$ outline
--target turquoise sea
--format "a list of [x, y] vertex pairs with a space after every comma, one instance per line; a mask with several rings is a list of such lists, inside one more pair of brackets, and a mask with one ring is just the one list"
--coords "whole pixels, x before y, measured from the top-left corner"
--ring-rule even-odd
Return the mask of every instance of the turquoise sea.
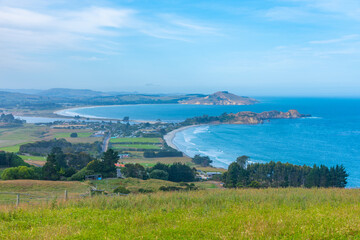
[[219, 125], [199, 126], [187, 129], [176, 134], [173, 142], [181, 150], [190, 156], [201, 154], [209, 156], [214, 162], [214, 166], [226, 167], [240, 155], [247, 155], [251, 157], [251, 161], [258, 162], [279, 161], [302, 165], [324, 164], [328, 166], [343, 164], [350, 175], [348, 179], [348, 187], [360, 187], [360, 98], [258, 98], [262, 103], [250, 106], [210, 106], [188, 105], [133, 105], [89, 108], [68, 110], [64, 114], [71, 115], [95, 116], [99, 117], [121, 119], [128, 115], [130, 119], [145, 120], [181, 121], [186, 118], [206, 114], [215, 116], [227, 112], [251, 111], [258, 112], [273, 110], [286, 111], [290, 109], [296, 109], [305, 114], [311, 114], [313, 117], [302, 119], [291, 119], [273, 120], [260, 125]]

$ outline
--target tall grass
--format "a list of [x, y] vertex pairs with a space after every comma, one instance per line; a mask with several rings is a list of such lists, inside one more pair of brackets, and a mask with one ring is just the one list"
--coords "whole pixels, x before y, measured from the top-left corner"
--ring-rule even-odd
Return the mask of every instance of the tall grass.
[[0, 239], [7, 239], [286, 239], [360, 239], [360, 190], [351, 189], [301, 189], [223, 190], [219, 189], [193, 192], [161, 193], [142, 195], [132, 195], [125, 197], [96, 197], [89, 199], [65, 202], [61, 201], [35, 206], [24, 205], [17, 209], [13, 208], [0, 209]]

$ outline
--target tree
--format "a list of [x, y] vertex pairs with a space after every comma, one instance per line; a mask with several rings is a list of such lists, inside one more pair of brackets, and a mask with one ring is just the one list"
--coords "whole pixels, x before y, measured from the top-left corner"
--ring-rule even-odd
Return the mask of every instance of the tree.
[[[54, 147], [49, 155], [48, 154], [47, 160], [44, 166], [43, 167], [43, 175], [44, 179], [49, 180], [59, 180], [62, 174], [63, 171], [64, 173], [64, 169], [68, 168], [68, 167], [65, 160], [65, 155], [59, 147], [55, 147], [55, 149]], [[62, 168], [63, 170], [61, 173]]]
[[192, 162], [198, 165], [200, 165], [204, 167], [210, 166], [210, 165], [213, 161], [207, 156], [201, 156], [197, 154], [198, 155], [196, 155], [192, 158]]
[[237, 164], [243, 169], [245, 169], [247, 165], [248, 161], [250, 158], [250, 157], [244, 155], [239, 157], [236, 159]]
[[109, 177], [116, 176], [116, 168], [115, 164], [117, 163], [119, 159], [118, 152], [113, 150], [114, 149], [108, 149], [103, 155], [102, 157], [103, 169], [102, 173], [104, 177]]
[[95, 159], [97, 160], [94, 160], [88, 163], [88, 164], [86, 168], [88, 171], [92, 171], [94, 173], [103, 174], [103, 162], [99, 161], [101, 160]]
[[13, 153], [9, 153], [1, 152], [0, 150], [0, 166], [5, 167], [10, 167], [25, 166], [29, 166], [24, 160], [15, 154]]
[[347, 182], [347, 177], [349, 176], [346, 172], [345, 167], [343, 165], [337, 166], [339, 165], [336, 165], [335, 170], [336, 177], [336, 181], [334, 185], [335, 187], [344, 188], [346, 186]]
[[68, 166], [74, 168], [74, 169], [79, 170], [87, 166], [87, 164], [93, 160], [91, 156], [88, 154], [84, 152], [81, 152], [76, 154], [70, 153], [66, 154], [66, 161]]
[[148, 178], [147, 175], [147, 173], [144, 167], [141, 165], [137, 163], [135, 164], [127, 164], [126, 163], [125, 168], [122, 169], [122, 173], [127, 177], [137, 178], [145, 180]]
[[168, 172], [167, 172], [163, 170], [156, 170], [158, 169], [151, 171], [150, 175], [150, 179], [151, 178], [155, 179], [168, 180], [169, 175]]
[[175, 182], [189, 182], [194, 181], [195, 177], [195, 170], [186, 165], [181, 163], [175, 163], [171, 165], [169, 169], [169, 180]]
[[228, 168], [228, 170], [226, 174], [225, 185], [228, 188], [233, 188], [237, 186], [239, 181], [239, 177], [241, 169], [240, 165], [236, 163], [231, 163]]
[[168, 174], [169, 172], [169, 166], [165, 164], [160, 163], [156, 163], [151, 169], [151, 171], [156, 170], [162, 170], [167, 172]]

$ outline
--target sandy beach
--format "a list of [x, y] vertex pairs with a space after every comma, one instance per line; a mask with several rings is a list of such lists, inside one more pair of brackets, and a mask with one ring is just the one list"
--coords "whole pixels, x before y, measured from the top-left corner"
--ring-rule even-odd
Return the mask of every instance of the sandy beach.
[[173, 142], [173, 140], [178, 132], [185, 130], [192, 127], [199, 126], [201, 125], [189, 125], [191, 126], [187, 126], [176, 129], [170, 132], [163, 137], [168, 146], [177, 150], [180, 151]]

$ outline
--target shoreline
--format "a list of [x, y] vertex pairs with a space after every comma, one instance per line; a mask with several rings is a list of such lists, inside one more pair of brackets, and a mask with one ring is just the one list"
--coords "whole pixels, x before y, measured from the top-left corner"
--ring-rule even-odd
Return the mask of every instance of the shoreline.
[[191, 126], [187, 126], [176, 129], [170, 132], [163, 136], [163, 138], [167, 145], [172, 148], [183, 153], [185, 156], [189, 157], [191, 156], [189, 156], [178, 148], [173, 142], [174, 139], [177, 133], [193, 127], [201, 126], [203, 125], [189, 125]]

